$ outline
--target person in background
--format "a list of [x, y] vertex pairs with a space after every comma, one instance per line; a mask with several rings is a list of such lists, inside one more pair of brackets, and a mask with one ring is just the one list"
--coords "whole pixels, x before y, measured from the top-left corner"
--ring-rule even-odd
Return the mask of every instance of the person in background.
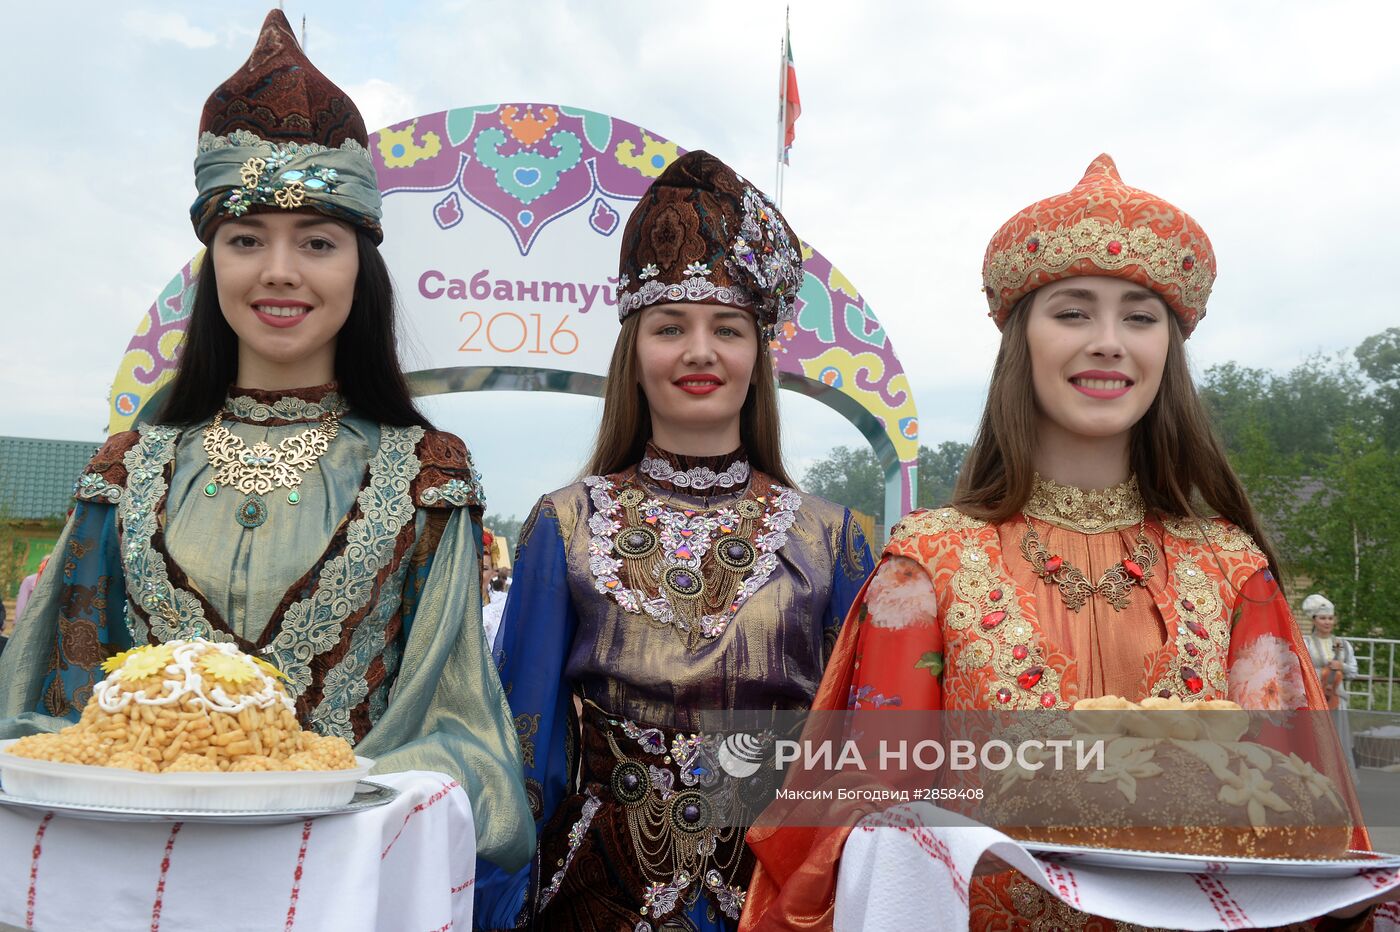
[[[36, 572], [25, 577], [20, 584], [17, 595], [14, 619], [15, 623], [22, 616], [37, 583], [48, 563], [49, 557], [45, 556], [41, 561]], [[1, 629], [5, 625], [0, 625]]]
[[1323, 595], [1315, 593], [1304, 598], [1302, 605], [1303, 614], [1311, 618], [1313, 630], [1305, 639], [1310, 657], [1322, 686], [1328, 707], [1334, 711], [1333, 717], [1341, 744], [1351, 765], [1355, 767], [1351, 735], [1347, 711], [1349, 704], [1347, 682], [1357, 677], [1359, 672], [1353, 648], [1349, 642], [1333, 635], [1337, 622], [1334, 604]]
[[493, 573], [487, 585], [488, 603], [483, 609], [483, 623], [487, 644], [493, 644], [503, 615], [507, 599], [508, 571], [500, 570]]

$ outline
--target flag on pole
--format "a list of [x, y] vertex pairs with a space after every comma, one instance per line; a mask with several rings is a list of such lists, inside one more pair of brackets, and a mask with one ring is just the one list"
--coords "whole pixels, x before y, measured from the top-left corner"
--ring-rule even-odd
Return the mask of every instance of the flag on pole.
[[784, 52], [784, 74], [782, 108], [784, 116], [784, 140], [782, 158], [783, 164], [790, 164], [789, 155], [795, 136], [795, 123], [801, 112], [801, 106], [790, 37], [790, 24], [785, 27]]

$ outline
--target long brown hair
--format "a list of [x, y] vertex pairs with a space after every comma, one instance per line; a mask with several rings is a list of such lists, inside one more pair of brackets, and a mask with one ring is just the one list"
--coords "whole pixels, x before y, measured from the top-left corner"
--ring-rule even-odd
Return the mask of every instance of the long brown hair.
[[[595, 445], [584, 471], [584, 475], [609, 475], [640, 463], [652, 432], [649, 406], [640, 384], [636, 348], [641, 315], [637, 312], [623, 321], [609, 366], [604, 398], [604, 408]], [[758, 352], [749, 390], [740, 414], [740, 437], [748, 459], [752, 466], [791, 488], [797, 488], [782, 464], [778, 407], [770, 354], [760, 334]]]
[[[1149, 513], [1202, 520], [1205, 515], [1218, 514], [1248, 533], [1264, 552], [1275, 575], [1280, 576], [1277, 558], [1200, 400], [1188, 368], [1183, 337], [1176, 316], [1170, 313], [1169, 342], [1162, 380], [1155, 400], [1131, 432], [1129, 461]], [[1005, 326], [990, 383], [986, 406], [975, 438], [962, 466], [952, 504], [964, 513], [991, 522], [1003, 521], [1022, 511], [1033, 490], [1037, 414], [1033, 390], [1027, 329], [1034, 292], [1018, 301]]]

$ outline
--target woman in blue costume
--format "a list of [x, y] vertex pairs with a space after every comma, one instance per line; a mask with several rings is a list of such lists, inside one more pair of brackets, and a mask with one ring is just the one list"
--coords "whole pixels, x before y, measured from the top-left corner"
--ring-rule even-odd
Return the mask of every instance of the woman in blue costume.
[[111, 437], [79, 481], [77, 505], [13, 641], [0, 660], [0, 738], [56, 729], [76, 720], [109, 656], [134, 645], [195, 636], [234, 643], [284, 670], [303, 726], [348, 739], [382, 771], [442, 771], [459, 781], [472, 798], [480, 856], [512, 869], [528, 862], [536, 834], [522, 783], [518, 740], [481, 628], [478, 574], [482, 500], [468, 450], [458, 438], [435, 430], [414, 407], [396, 357], [393, 290], [381, 256], [380, 200], [363, 122], [350, 99], [304, 57], [282, 12], [271, 12], [249, 61], [209, 97], [201, 123], [192, 223], [208, 250], [201, 268], [181, 365], [155, 424]]
[[842, 620], [872, 566], [864, 536], [848, 510], [797, 491], [781, 464], [776, 393], [767, 346], [774, 329], [790, 317], [802, 276], [800, 243], [770, 201], [715, 157], [692, 151], [665, 169], [631, 215], [623, 238], [618, 306], [623, 327], [614, 352], [597, 446], [582, 481], [542, 497], [522, 531], [510, 600], [494, 647], [524, 753], [528, 792], [542, 833], [535, 867], [512, 875], [484, 866], [478, 877], [477, 926], [604, 930], [717, 929], [736, 927], [753, 861], [744, 842], [734, 780], [718, 764], [718, 744], [699, 725], [705, 711], [750, 710], [767, 714], [808, 708]]

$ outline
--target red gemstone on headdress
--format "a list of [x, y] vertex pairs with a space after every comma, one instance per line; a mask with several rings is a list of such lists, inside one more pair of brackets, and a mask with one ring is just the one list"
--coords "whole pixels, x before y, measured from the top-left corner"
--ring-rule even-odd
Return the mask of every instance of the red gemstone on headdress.
[[1012, 651], [1013, 658], [1019, 661], [1025, 659], [1028, 655], [1028, 648], [1024, 645], [1015, 645]]
[[1158, 697], [1165, 699], [1171, 698], [1171, 691], [1167, 689], [1159, 690]]
[[1040, 701], [1042, 706], [1047, 709], [1052, 708], [1057, 704], [1057, 698], [1054, 693], [1048, 692], [1042, 695]]
[[1116, 241], [1110, 241], [1107, 245], [1107, 250], [1110, 255], [1118, 256], [1122, 250], [1122, 246], [1121, 242], [1114, 240]]
[[1192, 693], [1199, 693], [1203, 687], [1203, 680], [1195, 670], [1189, 667], [1182, 667], [1182, 678], [1188, 690]]
[[681, 537], [687, 539], [693, 536], [695, 530], [687, 528], [684, 528], [679, 531]]
[[1185, 624], [1192, 633], [1199, 638], [1208, 639], [1208, 632], [1202, 624], [1194, 620], [1186, 619]]
[[1136, 562], [1131, 559], [1125, 558], [1122, 562], [1123, 568], [1134, 581], [1141, 582], [1144, 577], [1144, 572], [1141, 566]]
[[652, 515], [653, 516], [648, 516], [643, 519], [645, 523], [653, 525], [657, 524], [658, 520], [658, 516]]
[[1030, 237], [1026, 243], [1027, 252], [1034, 253], [1038, 250], [1040, 243], [1038, 237]]
[[997, 602], [1001, 600], [1003, 596], [1003, 592], [1000, 588], [992, 590], [989, 594], [989, 599], [993, 602]]
[[1184, 610], [1188, 612], [1192, 612], [1195, 611], [1196, 605], [1189, 599], [1183, 598], [1181, 601], [1181, 605]]
[[1003, 687], [997, 690], [996, 695], [997, 700], [1003, 704], [1011, 702], [1012, 695], [1011, 691], [1005, 687]]
[[674, 555], [679, 559], [688, 560], [693, 558], [693, 552], [686, 546], [681, 546], [674, 551]]
[[1199, 649], [1197, 645], [1188, 641], [1185, 645], [1185, 649], [1188, 655], [1195, 657], [1199, 655]]
[[693, 510], [683, 510], [684, 516], [688, 518], [693, 517], [697, 512]]
[[1045, 563], [1045, 573], [1050, 574], [1058, 572], [1062, 567], [1064, 562], [1062, 557], [1056, 555], [1048, 558]]
[[1194, 256], [1188, 255], [1182, 259], [1182, 269], [1189, 271], [1194, 267], [1195, 261]]
[[989, 630], [995, 627], [1003, 621], [1007, 615], [1007, 612], [1003, 610], [997, 610], [986, 615], [981, 619], [980, 626], [985, 630]]
[[1043, 675], [1043, 667], [1037, 666], [1027, 669], [1017, 676], [1017, 683], [1024, 689], [1029, 691], [1035, 687], [1040, 681]]

